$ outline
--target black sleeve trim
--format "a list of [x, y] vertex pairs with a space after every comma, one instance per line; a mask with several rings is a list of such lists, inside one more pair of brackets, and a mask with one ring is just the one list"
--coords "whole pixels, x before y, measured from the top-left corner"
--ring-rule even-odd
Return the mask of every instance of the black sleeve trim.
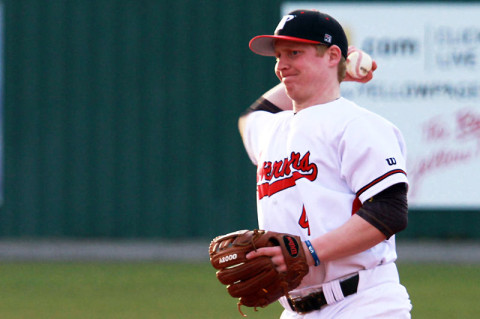
[[357, 214], [379, 230], [388, 238], [406, 228], [408, 221], [408, 206], [407, 195], [408, 187], [406, 183], [400, 183], [391, 186], [364, 202], [362, 208], [360, 208]]
[[281, 109], [274, 104], [272, 103], [268, 100], [262, 97], [261, 97], [255, 101], [250, 107], [246, 109], [242, 115], [242, 116], [250, 114], [251, 112], [258, 111], [266, 111], [272, 113], [277, 113], [282, 111], [282, 109]]

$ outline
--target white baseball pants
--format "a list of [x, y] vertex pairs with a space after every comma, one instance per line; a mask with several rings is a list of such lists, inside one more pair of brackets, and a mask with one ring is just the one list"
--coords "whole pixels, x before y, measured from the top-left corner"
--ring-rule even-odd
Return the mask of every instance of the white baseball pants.
[[412, 306], [407, 291], [399, 282], [398, 272], [395, 263], [379, 266], [373, 269], [358, 272], [360, 276], [357, 293], [346, 297], [343, 301], [324, 306], [321, 310], [302, 315], [296, 313], [290, 310], [284, 310], [280, 319], [366, 319], [373, 318], [378, 319], [382, 318], [395, 319], [410, 319]]

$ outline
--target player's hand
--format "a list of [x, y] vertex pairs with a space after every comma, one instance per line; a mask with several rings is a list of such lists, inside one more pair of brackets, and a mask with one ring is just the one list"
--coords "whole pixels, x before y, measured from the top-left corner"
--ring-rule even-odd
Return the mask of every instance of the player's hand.
[[[364, 77], [362, 78], [355, 78], [351, 77], [347, 72], [344, 80], [345, 81], [350, 81], [355, 82], [366, 83], [373, 79], [373, 73], [377, 68], [377, 64], [375, 60], [372, 60], [372, 68], [368, 74]], [[353, 46], [349, 46], [347, 56], [356, 51], [362, 51]]]
[[262, 256], [266, 256], [271, 257], [271, 259], [275, 267], [278, 272], [286, 272], [287, 270], [287, 266], [281, 249], [278, 245], [274, 247], [268, 247], [258, 248], [257, 250], [249, 252], [246, 256], [247, 259], [253, 259]]
[[[240, 307], [243, 305], [249, 307], [264, 307], [276, 301], [288, 291], [292, 291], [299, 286], [302, 280], [309, 273], [309, 267], [306, 258], [306, 252], [299, 236], [283, 233], [254, 229], [256, 230], [242, 230], [215, 237], [211, 242], [209, 248], [209, 254], [212, 265], [217, 270], [216, 275], [218, 280], [226, 286], [227, 290], [231, 296], [238, 299], [237, 307], [242, 314]], [[278, 245], [272, 247], [272, 243]]]

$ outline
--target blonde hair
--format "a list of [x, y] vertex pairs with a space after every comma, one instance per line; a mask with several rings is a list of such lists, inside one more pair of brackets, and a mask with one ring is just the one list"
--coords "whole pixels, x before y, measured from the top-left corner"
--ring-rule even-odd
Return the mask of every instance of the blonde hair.
[[[346, 60], [342, 55], [341, 59], [338, 65], [337, 78], [339, 82], [339, 83], [343, 81], [346, 75]], [[318, 44], [320, 45], [316, 45], [317, 50], [317, 54], [320, 56], [323, 56], [328, 49], [329, 48], [328, 46], [323, 44]]]

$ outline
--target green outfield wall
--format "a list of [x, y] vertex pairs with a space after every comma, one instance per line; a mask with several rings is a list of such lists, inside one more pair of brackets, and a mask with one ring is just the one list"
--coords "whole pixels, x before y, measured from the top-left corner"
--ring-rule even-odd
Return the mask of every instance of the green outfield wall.
[[[3, 43], [3, 138], [3, 201], [0, 211], [0, 238], [209, 238], [220, 233], [256, 226], [255, 199], [255, 170], [244, 151], [236, 126], [237, 116], [262, 93], [276, 83], [273, 72], [274, 60], [257, 58], [247, 49], [250, 38], [260, 33], [271, 33], [278, 20], [281, 1], [267, 0], [258, 1], [242, 0], [203, 1], [189, 0], [162, 1], [157, 0], [3, 0]], [[410, 225], [401, 237], [479, 238], [480, 210], [411, 210]]]

